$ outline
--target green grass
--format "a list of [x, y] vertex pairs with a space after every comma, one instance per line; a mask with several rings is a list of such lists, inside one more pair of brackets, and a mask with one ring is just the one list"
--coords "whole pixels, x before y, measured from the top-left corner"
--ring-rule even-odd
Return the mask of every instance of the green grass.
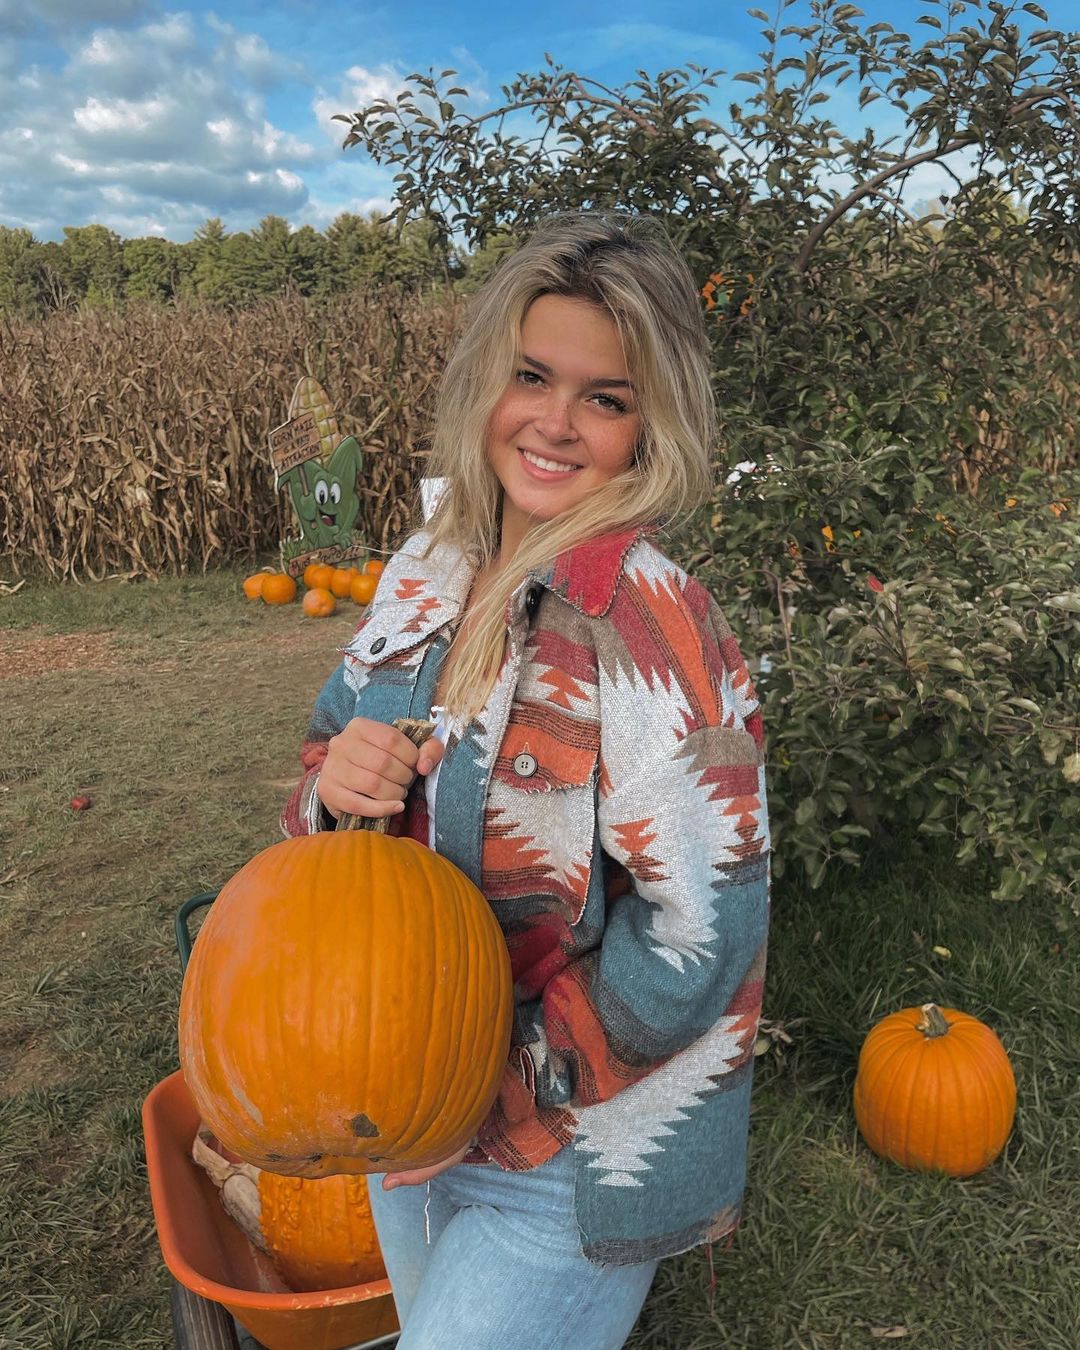
[[[156, 1243], [142, 1157], [138, 1107], [149, 1088], [176, 1067], [175, 1019], [180, 979], [171, 919], [184, 897], [218, 883], [278, 835], [277, 813], [296, 770], [296, 746], [314, 696], [358, 617], [351, 607], [320, 623], [238, 599], [239, 573], [226, 571], [200, 578], [60, 587], [34, 584], [0, 600], [0, 669], [12, 643], [34, 643], [44, 663], [89, 629], [102, 634], [87, 665], [31, 678], [2, 679], [4, 760], [0, 761], [0, 1254], [0, 1346], [5, 1350], [170, 1346], [166, 1277]], [[1080, 988], [1073, 927], [1046, 901], [1006, 908], [989, 902], [987, 878], [951, 867], [947, 853], [908, 842], [880, 849], [860, 874], [841, 875], [816, 893], [776, 884], [765, 1016], [788, 1023], [795, 1044], [758, 1062], [746, 1218], [729, 1251], [715, 1250], [715, 1290], [702, 1250], [663, 1263], [631, 1344], [636, 1350], [871, 1346], [899, 1327], [901, 1342], [927, 1350], [1077, 1350], [1080, 1318], [1075, 1215], [1080, 1211]], [[858, 1048], [871, 1023], [889, 1010], [930, 999], [964, 1008], [992, 1023], [1010, 1052], [1020, 1089], [1016, 1127], [1000, 1161], [966, 1182], [906, 1173], [874, 1157], [859, 1140], [849, 1102]], [[77, 816], [67, 803], [77, 789], [89, 790], [95, 805]]]

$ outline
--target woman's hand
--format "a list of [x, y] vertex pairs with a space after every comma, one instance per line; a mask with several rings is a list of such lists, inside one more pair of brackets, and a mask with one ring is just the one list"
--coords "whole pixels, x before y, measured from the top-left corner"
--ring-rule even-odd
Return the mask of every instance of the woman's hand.
[[420, 749], [402, 732], [389, 724], [356, 716], [328, 744], [328, 751], [320, 770], [317, 791], [320, 801], [335, 818], [346, 812], [359, 817], [376, 818], [390, 816], [402, 809], [405, 797], [417, 774], [426, 775], [441, 761], [444, 746], [432, 736]]
[[414, 1185], [421, 1184], [442, 1172], [461, 1163], [470, 1149], [467, 1145], [451, 1157], [439, 1163], [423, 1168], [386, 1174], [383, 1178], [382, 1188], [388, 1191], [400, 1185]]

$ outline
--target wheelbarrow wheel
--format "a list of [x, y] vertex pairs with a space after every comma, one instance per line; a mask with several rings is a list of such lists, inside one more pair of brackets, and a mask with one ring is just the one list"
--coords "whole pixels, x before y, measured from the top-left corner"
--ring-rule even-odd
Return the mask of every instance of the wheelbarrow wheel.
[[[235, 1321], [223, 1306], [196, 1295], [173, 1278], [170, 1301], [176, 1350], [241, 1350]], [[252, 1350], [256, 1343], [247, 1338], [242, 1350]]]

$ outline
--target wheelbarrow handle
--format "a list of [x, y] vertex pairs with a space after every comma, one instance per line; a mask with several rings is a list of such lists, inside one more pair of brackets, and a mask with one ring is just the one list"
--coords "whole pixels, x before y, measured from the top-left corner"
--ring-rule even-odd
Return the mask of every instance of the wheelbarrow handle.
[[216, 899], [219, 890], [201, 892], [188, 900], [178, 910], [175, 920], [175, 933], [182, 971], [185, 971], [191, 954], [193, 941], [189, 927], [189, 917], [198, 910], [207, 907]]

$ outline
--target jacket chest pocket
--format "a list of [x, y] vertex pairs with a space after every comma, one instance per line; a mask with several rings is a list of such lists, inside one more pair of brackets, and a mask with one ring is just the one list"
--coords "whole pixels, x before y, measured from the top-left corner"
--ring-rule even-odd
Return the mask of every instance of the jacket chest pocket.
[[512, 922], [553, 911], [571, 926], [580, 919], [586, 901], [595, 845], [596, 823], [596, 780], [599, 746], [599, 724], [570, 718], [551, 709], [514, 706], [489, 780], [483, 828], [483, 891], [506, 922]]

